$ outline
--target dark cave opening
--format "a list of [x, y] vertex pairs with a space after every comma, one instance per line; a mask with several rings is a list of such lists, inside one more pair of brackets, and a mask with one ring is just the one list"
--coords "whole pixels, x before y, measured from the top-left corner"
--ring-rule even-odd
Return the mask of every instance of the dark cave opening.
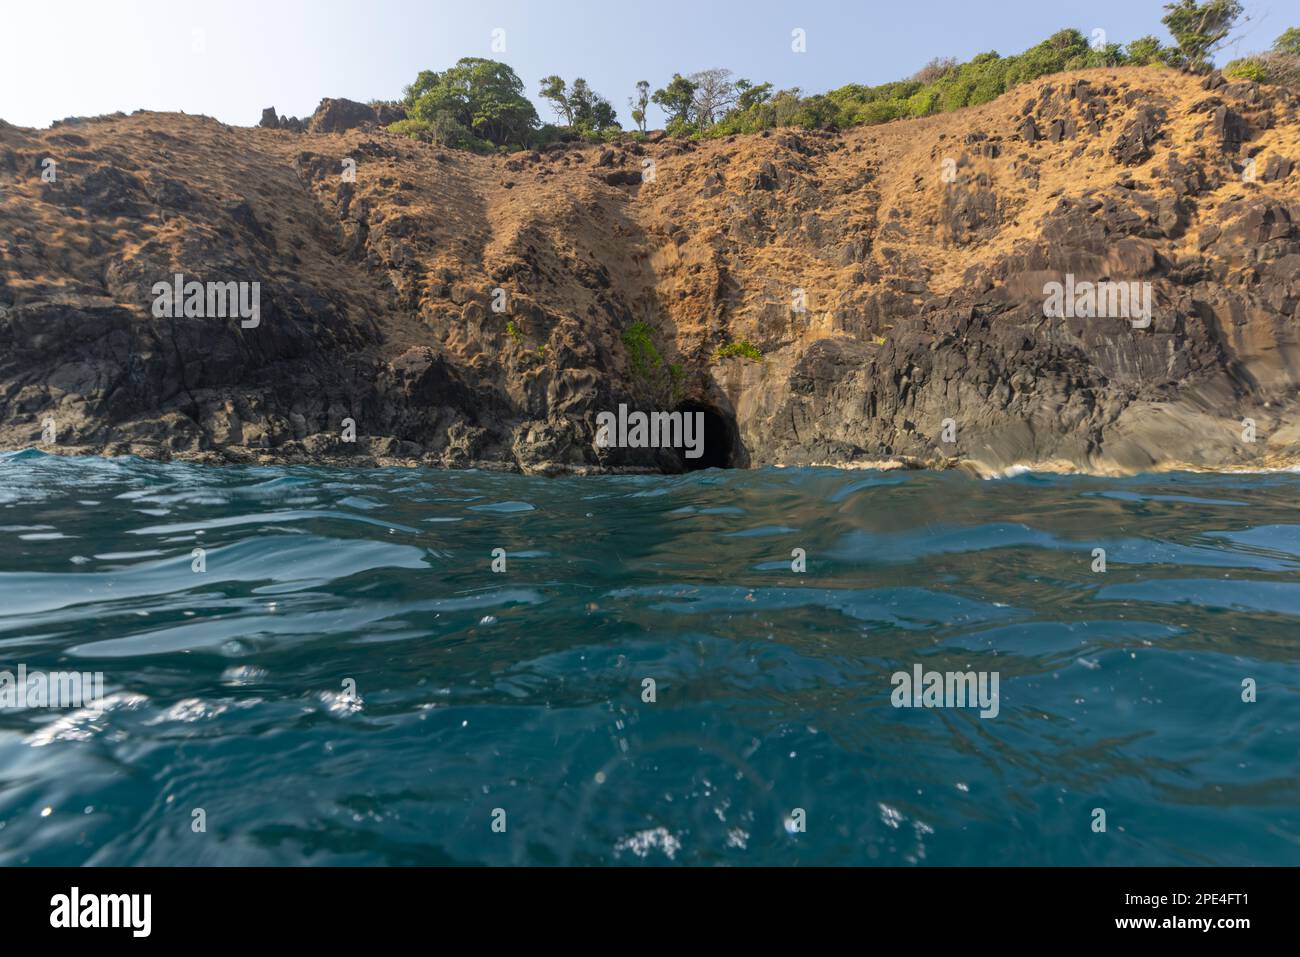
[[701, 455], [693, 458], [686, 455], [687, 449], [682, 449], [682, 471], [693, 471], [711, 468], [732, 468], [735, 464], [735, 449], [736, 429], [733, 421], [715, 407], [704, 403], [687, 401], [676, 409], [686, 415], [703, 414], [703, 445], [698, 447]]

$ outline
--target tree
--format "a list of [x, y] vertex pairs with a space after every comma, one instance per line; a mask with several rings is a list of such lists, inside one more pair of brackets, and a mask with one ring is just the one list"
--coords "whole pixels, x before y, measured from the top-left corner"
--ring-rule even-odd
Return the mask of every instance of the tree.
[[912, 76], [911, 80], [925, 84], [932, 83], [955, 71], [959, 65], [956, 59], [952, 57], [937, 57], [930, 61]]
[[559, 75], [552, 75], [541, 80], [540, 95], [551, 103], [557, 117], [564, 121], [566, 127], [588, 133], [598, 133], [618, 126], [616, 114], [610, 103], [590, 88], [586, 80], [580, 77], [575, 79], [570, 87]]
[[660, 106], [669, 117], [670, 124], [675, 120], [679, 126], [689, 124], [692, 104], [695, 92], [695, 83], [679, 74], [674, 74], [673, 78], [665, 87], [655, 91], [651, 98], [652, 102]]
[[566, 126], [572, 127], [574, 121], [573, 112], [569, 102], [565, 81], [557, 75], [552, 75], [544, 78], [541, 82], [540, 96], [551, 102], [552, 107], [558, 118], [563, 119]]
[[737, 93], [736, 108], [741, 111], [747, 111], [768, 101], [772, 94], [772, 85], [769, 81], [761, 84], [754, 84], [750, 81], [742, 78], [737, 81], [735, 85]]
[[631, 109], [631, 115], [638, 128], [642, 133], [646, 133], [646, 111], [649, 101], [649, 89], [650, 85], [648, 81], [642, 80], [636, 83], [637, 94], [635, 99], [629, 98], [629, 105]]
[[555, 101], [557, 114], [566, 119], [568, 127], [587, 133], [598, 133], [618, 126], [616, 114], [611, 104], [591, 88], [585, 79], [578, 76], [566, 90], [564, 81], [556, 75], [543, 81], [542, 95]]
[[1198, 69], [1209, 69], [1211, 56], [1224, 41], [1244, 12], [1240, 0], [1212, 0], [1199, 4], [1192, 0], [1179, 0], [1164, 6], [1167, 13], [1162, 20], [1177, 43], [1182, 56], [1189, 65]]
[[1276, 39], [1270, 52], [1266, 56], [1269, 82], [1281, 83], [1296, 88], [1300, 88], [1300, 28], [1289, 28]]
[[585, 79], [579, 77], [574, 80], [569, 96], [569, 104], [573, 117], [572, 126], [590, 126], [596, 94], [590, 89]]
[[1076, 29], [1065, 29], [1055, 33], [1046, 40], [1014, 57], [1009, 57], [1005, 77], [1005, 87], [1032, 81], [1040, 77], [1067, 69], [1072, 61], [1085, 60], [1092, 50], [1088, 39]]
[[810, 129], [821, 129], [838, 125], [840, 112], [838, 107], [827, 95], [818, 94], [803, 99], [794, 120], [794, 124]]
[[[524, 145], [531, 139], [539, 123], [535, 108], [523, 94], [523, 83], [507, 64], [480, 58], [462, 58], [456, 65], [441, 73], [424, 70], [404, 92], [408, 120], [402, 126], [403, 131], [426, 134], [450, 145], [480, 146], [485, 141], [495, 146]], [[471, 141], [467, 143], [454, 142], [467, 134]]]
[[594, 131], [599, 132], [621, 129], [616, 113], [610, 102], [598, 96], [592, 106], [591, 119], [591, 126]]
[[1274, 42], [1273, 51], [1280, 55], [1300, 58], [1300, 28], [1292, 27], [1283, 32]]
[[779, 90], [773, 95], [770, 102], [772, 107], [773, 125], [778, 126], [788, 126], [795, 122], [802, 105], [802, 92], [800, 88], [794, 87], [789, 89]]
[[1156, 36], [1147, 35], [1130, 42], [1127, 46], [1125, 53], [1125, 62], [1130, 65], [1139, 66], [1150, 65], [1164, 61], [1166, 52]]
[[694, 87], [691, 108], [691, 117], [698, 128], [703, 129], [711, 126], [736, 104], [736, 88], [731, 79], [732, 72], [728, 69], [714, 68], [695, 73], [689, 78]]

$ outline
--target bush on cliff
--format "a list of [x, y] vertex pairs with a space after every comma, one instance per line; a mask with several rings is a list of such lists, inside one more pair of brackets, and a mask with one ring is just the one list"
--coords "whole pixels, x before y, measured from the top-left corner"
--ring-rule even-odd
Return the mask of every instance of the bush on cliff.
[[753, 361], [763, 361], [763, 356], [761, 350], [746, 339], [742, 338], [727, 344], [715, 350], [713, 357], [715, 361], [733, 357], [740, 357], [749, 359]]
[[1232, 61], [1224, 67], [1223, 73], [1230, 78], [1300, 87], [1300, 28], [1289, 28], [1276, 39], [1271, 50]]
[[636, 321], [623, 333], [622, 338], [631, 367], [640, 377], [647, 378], [662, 366], [663, 359], [654, 343], [650, 327], [644, 321]]

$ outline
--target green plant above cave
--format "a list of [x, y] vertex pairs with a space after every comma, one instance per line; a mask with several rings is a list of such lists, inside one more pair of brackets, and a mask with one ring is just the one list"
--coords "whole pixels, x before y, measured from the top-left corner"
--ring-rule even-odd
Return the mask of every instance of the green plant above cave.
[[671, 382], [671, 396], [674, 403], [679, 402], [684, 393], [684, 385], [686, 377], [686, 370], [682, 364], [673, 364], [668, 366], [668, 370]]
[[648, 378], [663, 365], [662, 356], [653, 341], [650, 326], [642, 321], [636, 321], [623, 333], [622, 338], [632, 370], [643, 378]]

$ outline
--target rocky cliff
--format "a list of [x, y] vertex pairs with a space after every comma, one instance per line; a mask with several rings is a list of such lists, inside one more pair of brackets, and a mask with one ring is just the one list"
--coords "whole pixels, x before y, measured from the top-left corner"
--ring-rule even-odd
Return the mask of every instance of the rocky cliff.
[[[350, 123], [336, 100], [330, 123], [233, 128], [200, 116], [150, 113], [65, 122], [42, 132], [0, 124], [0, 447], [230, 461], [402, 461], [543, 471], [897, 461], [995, 471], [1019, 464], [1098, 471], [1284, 465], [1300, 463], [1300, 118], [1293, 93], [1152, 68], [1060, 74], [959, 113], [842, 132], [785, 130], [716, 140], [598, 146], [562, 143], [543, 153], [488, 157], [437, 148]], [[595, 416], [622, 403], [634, 409], [705, 412], [707, 454], [691, 462], [673, 450], [598, 448]], [[184, 282], [257, 284], [258, 321], [159, 305], [159, 288], [180, 274]], [[1116, 313], [1115, 288], [1148, 294], [1148, 318]], [[1064, 308], [1045, 307], [1053, 282], [1072, 292]], [[1075, 293], [1096, 289], [1095, 309]]]

